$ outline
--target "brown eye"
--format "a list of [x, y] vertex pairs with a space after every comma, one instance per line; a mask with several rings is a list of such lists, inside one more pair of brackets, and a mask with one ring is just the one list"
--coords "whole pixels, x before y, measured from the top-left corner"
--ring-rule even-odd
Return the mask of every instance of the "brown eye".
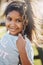
[[21, 22], [21, 20], [17, 19], [16, 22]]
[[9, 21], [12, 21], [12, 18], [11, 17], [7, 17], [8, 22]]

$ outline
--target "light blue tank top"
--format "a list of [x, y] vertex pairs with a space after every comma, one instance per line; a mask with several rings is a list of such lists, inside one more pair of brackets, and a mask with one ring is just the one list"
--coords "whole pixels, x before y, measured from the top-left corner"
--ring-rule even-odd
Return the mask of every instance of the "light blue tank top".
[[[13, 36], [8, 33], [0, 40], [0, 65], [18, 65], [19, 60], [18, 55], [19, 57], [19, 53], [16, 45], [16, 40], [19, 38], [17, 36]], [[26, 38], [27, 43], [26, 41], [26, 48], [25, 46], [26, 50], [27, 56], [30, 60], [32, 63], [33, 65], [33, 52], [31, 44], [31, 42]]]

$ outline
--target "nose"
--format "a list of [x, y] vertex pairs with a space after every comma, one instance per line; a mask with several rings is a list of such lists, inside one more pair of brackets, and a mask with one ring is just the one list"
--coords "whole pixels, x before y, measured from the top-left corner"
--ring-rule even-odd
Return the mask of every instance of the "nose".
[[11, 27], [12, 26], [16, 26], [16, 22], [15, 21], [11, 21], [13, 22], [10, 22]]

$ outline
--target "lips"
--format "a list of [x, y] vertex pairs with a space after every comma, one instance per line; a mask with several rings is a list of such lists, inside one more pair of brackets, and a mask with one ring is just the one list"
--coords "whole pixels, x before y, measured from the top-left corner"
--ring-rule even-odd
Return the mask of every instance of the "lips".
[[9, 28], [9, 30], [13, 32], [17, 30], [18, 28], [13, 29], [15, 28]]

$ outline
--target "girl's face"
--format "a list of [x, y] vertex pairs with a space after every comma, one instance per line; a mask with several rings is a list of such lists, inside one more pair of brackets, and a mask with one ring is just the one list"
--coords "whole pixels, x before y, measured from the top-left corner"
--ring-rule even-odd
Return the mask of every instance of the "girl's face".
[[6, 18], [6, 25], [7, 29], [11, 35], [18, 35], [18, 33], [21, 33], [23, 29], [23, 22], [22, 17], [18, 11], [12, 10], [14, 11], [9, 12]]

